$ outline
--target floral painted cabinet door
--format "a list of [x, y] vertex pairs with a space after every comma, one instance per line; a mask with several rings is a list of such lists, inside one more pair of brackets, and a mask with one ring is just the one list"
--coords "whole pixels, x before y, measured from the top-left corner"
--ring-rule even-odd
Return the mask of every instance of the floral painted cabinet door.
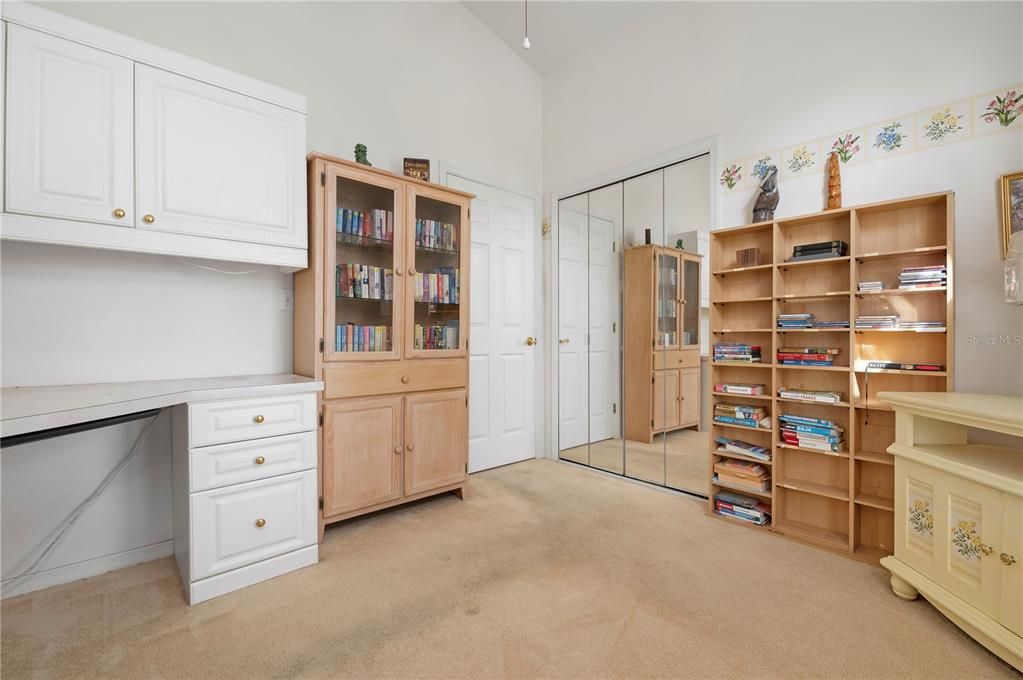
[[897, 481], [898, 491], [896, 502], [904, 504], [905, 524], [897, 528], [896, 540], [904, 547], [905, 561], [956, 595], [995, 619], [999, 616], [1002, 569], [999, 558], [1003, 516], [1003, 495], [1001, 491], [957, 477], [917, 463], [907, 461]]

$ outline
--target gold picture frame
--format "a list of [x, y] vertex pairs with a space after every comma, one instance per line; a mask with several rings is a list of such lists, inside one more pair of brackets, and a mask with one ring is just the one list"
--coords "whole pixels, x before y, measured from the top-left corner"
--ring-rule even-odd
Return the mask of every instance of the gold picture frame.
[[1023, 230], [1023, 172], [1018, 172], [1001, 176], [1000, 181], [1002, 238], [1003, 252], [1003, 258], [1007, 257], [1010, 235]]

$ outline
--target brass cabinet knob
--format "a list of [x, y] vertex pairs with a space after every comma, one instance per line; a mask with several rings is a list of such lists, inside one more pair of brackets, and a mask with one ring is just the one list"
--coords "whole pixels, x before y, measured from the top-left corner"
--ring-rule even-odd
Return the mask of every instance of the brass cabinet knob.
[[256, 415], [253, 419], [256, 424], [262, 424], [265, 420], [263, 415]]
[[414, 449], [414, 445], [410, 443], [406, 445], [406, 447], [407, 451], [412, 452]]
[[989, 555], [993, 552], [994, 548], [989, 545], [981, 543], [978, 547], [979, 551], [985, 556]]
[[265, 463], [265, 458], [262, 456], [257, 456], [254, 461], [256, 465], [261, 465]]
[[119, 208], [118, 208], [113, 211], [113, 216], [116, 218], [120, 219], [125, 217], [126, 213], [123, 209]]
[[1000, 554], [1000, 559], [1002, 563], [1006, 566], [1010, 566], [1016, 562], [1016, 558], [1012, 555], [1004, 552]]
[[266, 522], [264, 518], [260, 518], [256, 520], [255, 524], [257, 528], [261, 528], [265, 526]]
[[536, 345], [537, 342], [535, 338], [531, 336], [530, 336], [525, 339], [525, 343], [527, 346], [531, 346]]
[[396, 455], [400, 455], [402, 449], [403, 448], [399, 445], [394, 448], [394, 454]]
[[402, 376], [401, 379], [400, 379], [403, 384], [408, 384], [410, 380], [409, 376]]
[[143, 216], [143, 221], [148, 224], [152, 224], [155, 220], [155, 217], [151, 214], [147, 214]]

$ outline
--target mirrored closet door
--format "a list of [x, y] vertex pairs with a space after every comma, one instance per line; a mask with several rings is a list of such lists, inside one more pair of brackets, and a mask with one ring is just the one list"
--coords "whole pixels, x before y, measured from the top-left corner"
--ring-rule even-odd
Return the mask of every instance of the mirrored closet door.
[[[690, 168], [679, 170], [679, 165], [651, 172], [558, 201], [558, 310], [558, 442], [560, 458], [647, 482], [700, 494], [707, 494], [708, 437], [700, 431], [700, 293], [701, 265], [696, 249], [700, 233], [707, 233], [709, 222], [709, 159], [702, 157]], [[687, 238], [690, 251], [677, 247]]]

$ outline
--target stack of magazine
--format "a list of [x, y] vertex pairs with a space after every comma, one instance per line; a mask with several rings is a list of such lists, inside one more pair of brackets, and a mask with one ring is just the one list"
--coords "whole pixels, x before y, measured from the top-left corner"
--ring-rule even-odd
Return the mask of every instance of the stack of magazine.
[[762, 526], [770, 523], [771, 508], [770, 504], [752, 497], [740, 493], [728, 491], [719, 491], [714, 495], [715, 507], [715, 513]]

